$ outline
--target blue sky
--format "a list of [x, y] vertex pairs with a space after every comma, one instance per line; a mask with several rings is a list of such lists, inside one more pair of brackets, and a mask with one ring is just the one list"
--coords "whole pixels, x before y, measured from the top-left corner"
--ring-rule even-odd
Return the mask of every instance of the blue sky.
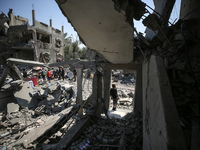
[[[33, 7], [35, 10], [35, 14], [36, 20], [37, 20], [44, 23], [49, 25], [49, 20], [52, 19], [52, 23], [54, 28], [61, 30], [61, 27], [63, 24], [64, 28], [64, 32], [67, 32], [69, 36], [73, 35], [73, 38], [76, 39], [77, 35], [73, 28], [68, 22], [64, 15], [62, 13], [57, 4], [54, 0], [0, 0], [0, 11], [4, 12], [7, 15], [9, 8], [13, 8], [13, 13], [14, 15], [18, 15], [29, 19], [29, 24], [32, 25], [32, 11]], [[177, 2], [175, 5], [174, 10], [172, 13], [170, 21], [173, 22], [175, 18], [179, 18], [179, 13], [178, 13], [180, 5], [180, 0], [177, 0]], [[145, 29], [141, 22], [134, 21], [134, 24], [138, 31], [144, 33]], [[154, 8], [153, 1], [154, 0], [141, 0], [146, 3], [151, 7]]]

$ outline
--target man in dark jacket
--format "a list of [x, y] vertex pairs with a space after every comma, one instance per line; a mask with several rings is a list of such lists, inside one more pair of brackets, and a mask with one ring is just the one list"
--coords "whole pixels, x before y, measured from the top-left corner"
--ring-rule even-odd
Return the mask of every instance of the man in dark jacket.
[[114, 84], [112, 84], [112, 88], [110, 90], [110, 95], [113, 100], [113, 111], [115, 111], [117, 106], [117, 102], [119, 97], [117, 92], [116, 85]]

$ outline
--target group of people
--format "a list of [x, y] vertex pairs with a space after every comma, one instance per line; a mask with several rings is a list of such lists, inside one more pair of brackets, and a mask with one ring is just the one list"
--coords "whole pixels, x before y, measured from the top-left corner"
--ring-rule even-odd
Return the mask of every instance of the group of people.
[[[47, 78], [50, 83], [50, 80], [53, 78], [58, 78], [58, 80], [64, 79], [63, 80], [63, 82], [66, 77], [67, 79], [67, 75], [65, 75], [65, 71], [63, 67], [58, 67], [60, 68], [55, 71], [54, 70], [52, 75], [50, 69], [48, 69], [47, 74]], [[76, 80], [76, 76], [77, 74], [76, 69], [74, 66], [73, 73], [74, 77], [73, 78], [75, 82]]]
[[[44, 68], [41, 69], [38, 74], [38, 78], [41, 78], [42, 77], [44, 81], [46, 81], [46, 77], [49, 82], [50, 83], [52, 79], [57, 78], [59, 79], [57, 80], [59, 80], [63, 79], [63, 80], [68, 77], [66, 73], [65, 75], [65, 71], [63, 67], [59, 67], [58, 69], [53, 71], [52, 73], [50, 67], [47, 72], [46, 72]], [[76, 76], [77, 74], [75, 66], [73, 69], [73, 74], [74, 78], [73, 76], [73, 81], [76, 81]], [[26, 81], [28, 79], [28, 75], [25, 69], [23, 69], [23, 76]]]

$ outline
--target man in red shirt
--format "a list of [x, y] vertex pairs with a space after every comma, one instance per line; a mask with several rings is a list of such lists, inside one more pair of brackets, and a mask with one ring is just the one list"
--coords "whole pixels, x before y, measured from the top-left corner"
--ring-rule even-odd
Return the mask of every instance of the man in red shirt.
[[47, 74], [47, 78], [50, 84], [51, 81], [51, 73], [49, 68]]

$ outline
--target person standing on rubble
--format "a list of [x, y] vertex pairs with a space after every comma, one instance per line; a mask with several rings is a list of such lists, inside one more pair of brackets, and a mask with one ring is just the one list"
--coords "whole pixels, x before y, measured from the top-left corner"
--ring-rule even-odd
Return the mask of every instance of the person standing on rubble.
[[61, 76], [63, 79], [64, 82], [64, 78], [65, 72], [63, 67], [62, 66]]
[[49, 68], [47, 74], [47, 78], [50, 84], [51, 81], [51, 73]]
[[23, 70], [23, 76], [26, 81], [28, 76], [26, 70], [24, 68]]
[[77, 74], [75, 66], [73, 71], [74, 79], [74, 83], [76, 80], [76, 76]]
[[43, 80], [44, 83], [45, 81], [45, 72], [44, 68], [42, 68], [41, 73]]
[[110, 90], [110, 95], [113, 100], [113, 111], [116, 111], [117, 106], [117, 102], [119, 98], [117, 91], [116, 86], [115, 84], [112, 84], [112, 88]]
[[58, 76], [59, 76], [58, 80], [62, 79], [61, 78], [62, 69], [63, 68], [59, 67]]

